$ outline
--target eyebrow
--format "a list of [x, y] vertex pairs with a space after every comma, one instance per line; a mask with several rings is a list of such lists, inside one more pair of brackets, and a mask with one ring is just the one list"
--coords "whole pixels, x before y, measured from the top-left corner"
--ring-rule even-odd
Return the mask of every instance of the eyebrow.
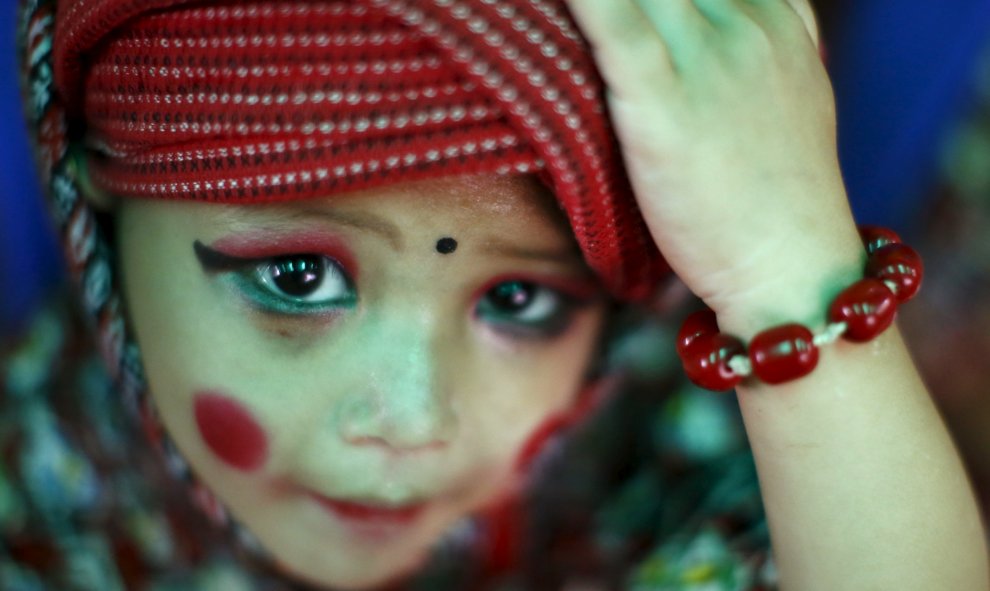
[[344, 212], [337, 210], [307, 207], [292, 207], [276, 209], [279, 220], [294, 221], [306, 221], [317, 218], [329, 221], [336, 224], [350, 227], [377, 235], [384, 239], [395, 250], [401, 250], [403, 246], [402, 234], [396, 225], [383, 218], [369, 212]]
[[528, 247], [506, 242], [494, 237], [490, 237], [483, 241], [484, 246], [480, 251], [486, 254], [518, 259], [550, 262], [569, 265], [579, 263], [584, 260], [576, 249], [545, 249]]

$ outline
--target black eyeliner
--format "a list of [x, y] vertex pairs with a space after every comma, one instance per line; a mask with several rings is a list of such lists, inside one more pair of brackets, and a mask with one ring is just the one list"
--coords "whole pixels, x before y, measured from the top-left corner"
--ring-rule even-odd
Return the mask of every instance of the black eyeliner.
[[242, 269], [245, 266], [265, 259], [235, 257], [218, 251], [208, 247], [198, 240], [196, 240], [193, 245], [194, 252], [201, 266], [209, 273], [214, 273], [234, 271]]

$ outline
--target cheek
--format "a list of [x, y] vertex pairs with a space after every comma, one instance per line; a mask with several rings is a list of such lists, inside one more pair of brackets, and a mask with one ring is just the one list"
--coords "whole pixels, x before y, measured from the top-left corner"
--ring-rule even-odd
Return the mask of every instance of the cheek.
[[598, 408], [609, 390], [609, 384], [603, 381], [597, 381], [585, 386], [575, 398], [572, 404], [566, 409], [548, 416], [530, 433], [516, 458], [516, 470], [520, 472], [526, 472], [548, 443], [557, 435], [586, 421]]
[[251, 471], [260, 468], [266, 460], [268, 453], [268, 439], [264, 430], [258, 422], [244, 406], [232, 398], [213, 392], [199, 392], [194, 399], [194, 413], [197, 426], [203, 439], [211, 451], [221, 460], [233, 468], [243, 471]]
[[556, 414], [544, 420], [531, 434], [530, 434], [521, 448], [515, 462], [517, 472], [526, 472], [548, 442], [556, 435], [568, 427], [568, 418], [566, 414]]

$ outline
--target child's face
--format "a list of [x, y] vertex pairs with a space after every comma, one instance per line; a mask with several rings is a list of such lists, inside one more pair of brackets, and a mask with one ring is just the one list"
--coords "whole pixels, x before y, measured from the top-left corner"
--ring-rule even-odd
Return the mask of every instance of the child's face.
[[569, 407], [581, 386], [601, 332], [606, 304], [557, 208], [534, 178], [481, 176], [408, 183], [325, 199], [277, 205], [230, 206], [125, 199], [117, 219], [126, 297], [143, 355], [152, 394], [168, 430], [203, 481], [292, 573], [315, 582], [355, 588], [381, 583], [420, 565], [434, 542], [455, 522], [512, 491], [519, 452], [542, 425]]

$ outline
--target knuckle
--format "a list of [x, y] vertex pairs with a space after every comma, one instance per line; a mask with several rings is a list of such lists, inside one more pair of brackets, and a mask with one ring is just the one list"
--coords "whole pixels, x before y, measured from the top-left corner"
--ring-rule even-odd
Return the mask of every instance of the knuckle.
[[772, 61], [775, 52], [773, 40], [764, 28], [750, 21], [735, 28], [730, 36], [729, 43], [729, 52], [731, 60], [734, 64], [745, 67], [748, 69], [764, 67]]

